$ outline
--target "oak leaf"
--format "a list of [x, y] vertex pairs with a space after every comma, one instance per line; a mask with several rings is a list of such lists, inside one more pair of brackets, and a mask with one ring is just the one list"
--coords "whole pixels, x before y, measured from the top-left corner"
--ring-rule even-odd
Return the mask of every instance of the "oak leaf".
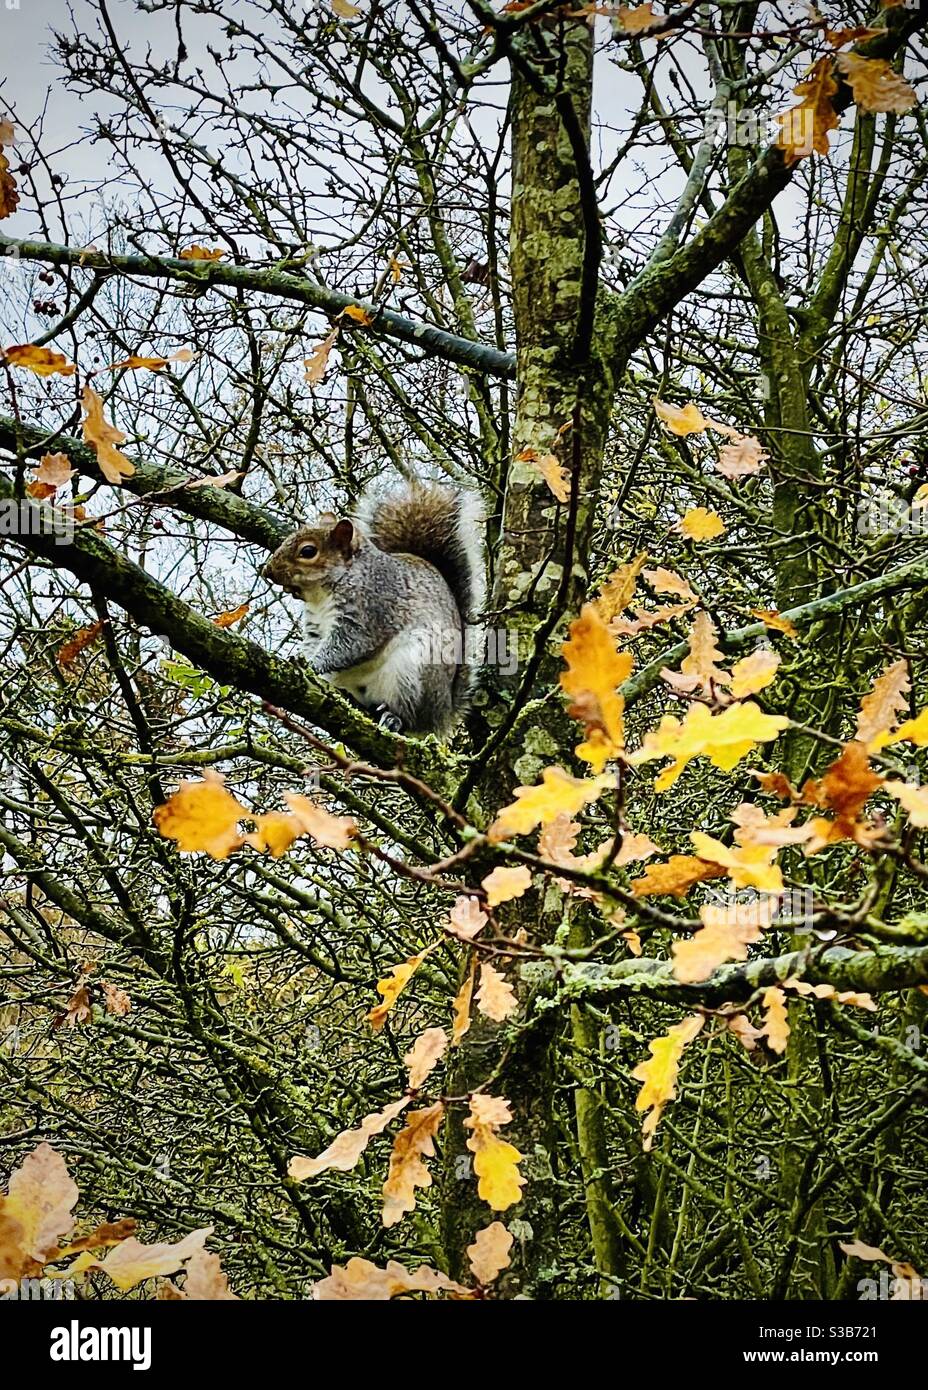
[[833, 60], [826, 56], [812, 65], [805, 79], [794, 88], [794, 94], [803, 98], [799, 104], [777, 117], [779, 131], [776, 143], [784, 152], [784, 162], [790, 165], [814, 152], [824, 155], [829, 154], [829, 132], [840, 124], [831, 99], [837, 94], [838, 85], [833, 74]]
[[76, 370], [75, 364], [69, 362], [65, 356], [48, 348], [27, 344], [11, 346], [0, 352], [0, 364], [24, 368], [39, 376], [48, 376], [56, 374], [67, 376], [73, 375]]
[[474, 1242], [466, 1248], [472, 1274], [480, 1286], [486, 1287], [493, 1283], [503, 1269], [511, 1264], [509, 1253], [513, 1243], [513, 1236], [501, 1222], [497, 1221], [476, 1233]]
[[448, 1046], [448, 1037], [443, 1028], [432, 1027], [425, 1030], [415, 1041], [409, 1052], [404, 1056], [403, 1061], [408, 1070], [408, 1083], [411, 1090], [418, 1090], [444, 1055]]
[[636, 897], [663, 895], [685, 897], [696, 883], [709, 879], [725, 876], [725, 869], [721, 866], [693, 856], [673, 855], [666, 862], [649, 865], [644, 875], [632, 881], [631, 890]]
[[226, 254], [222, 248], [215, 248], [211, 249], [201, 244], [195, 243], [179, 252], [179, 258], [184, 260], [208, 262], [219, 261]]
[[632, 1078], [643, 1083], [635, 1103], [636, 1111], [649, 1111], [644, 1121], [642, 1131], [644, 1152], [648, 1152], [652, 1146], [655, 1131], [665, 1107], [676, 1095], [676, 1082], [683, 1050], [697, 1035], [705, 1022], [702, 1014], [694, 1014], [670, 1028], [666, 1034], [649, 1042], [650, 1058], [636, 1066], [631, 1073]]
[[870, 746], [897, 723], [899, 715], [908, 709], [908, 702], [906, 697], [911, 687], [906, 659], [901, 658], [888, 666], [876, 680], [872, 689], [861, 701], [856, 730], [856, 739], [863, 744]]
[[517, 1000], [511, 986], [504, 976], [488, 963], [484, 962], [480, 968], [480, 982], [476, 998], [477, 1005], [481, 1013], [495, 1022], [503, 1022], [517, 1010]]
[[464, 1120], [464, 1127], [472, 1131], [465, 1145], [474, 1155], [474, 1171], [478, 1178], [478, 1194], [494, 1211], [502, 1211], [521, 1200], [521, 1189], [527, 1180], [519, 1173], [518, 1166], [523, 1157], [513, 1145], [501, 1139], [497, 1132], [499, 1128], [511, 1122], [511, 1114], [506, 1100], [477, 1093], [471, 1097], [469, 1117]]
[[771, 648], [760, 647], [746, 657], [738, 661], [732, 668], [729, 689], [734, 699], [740, 700], [765, 688], [774, 680], [781, 661], [780, 655]]
[[368, 1021], [375, 1032], [379, 1032], [385, 1024], [388, 1014], [432, 947], [428, 948], [392, 968], [390, 974], [377, 982], [377, 991], [382, 997], [382, 1001], [371, 1010], [368, 1016]]
[[74, 1271], [99, 1270], [106, 1274], [121, 1292], [125, 1292], [150, 1278], [169, 1275], [182, 1269], [187, 1261], [203, 1249], [205, 1241], [212, 1232], [212, 1226], [193, 1231], [177, 1243], [162, 1242], [145, 1246], [134, 1237], [130, 1237], [115, 1247], [101, 1261], [88, 1254], [79, 1257], [70, 1268]]
[[682, 722], [672, 715], [663, 716], [657, 729], [648, 733], [640, 749], [626, 758], [634, 766], [656, 758], [668, 757], [673, 759], [672, 765], [664, 770], [655, 781], [655, 790], [662, 791], [673, 785], [688, 762], [696, 757], [705, 756], [720, 770], [729, 771], [758, 744], [776, 739], [789, 722], [786, 717], [766, 714], [752, 701], [732, 705], [717, 714], [712, 714], [706, 705], [701, 703], [691, 706]]
[[101, 620], [81, 628], [58, 650], [57, 659], [59, 666], [66, 670], [71, 666], [79, 655], [99, 637], [103, 630], [104, 622]]
[[410, 1104], [410, 1096], [403, 1096], [399, 1100], [392, 1102], [381, 1111], [367, 1115], [357, 1128], [340, 1132], [328, 1147], [315, 1158], [297, 1155], [290, 1159], [288, 1166], [288, 1176], [299, 1183], [329, 1170], [349, 1171], [355, 1167], [373, 1137], [383, 1132], [387, 1127]]
[[123, 478], [133, 475], [137, 469], [116, 446], [126, 441], [126, 435], [104, 417], [102, 397], [88, 384], [83, 388], [82, 403], [85, 414], [82, 429], [84, 440], [89, 443], [95, 452], [100, 470], [111, 485], [120, 485]]
[[538, 825], [548, 825], [563, 814], [573, 816], [585, 805], [597, 799], [606, 788], [614, 785], [614, 779], [606, 773], [598, 777], [582, 779], [574, 777], [556, 765], [543, 770], [541, 783], [531, 787], [520, 787], [515, 790], [515, 800], [500, 811], [488, 831], [489, 839], [494, 842], [529, 833]]
[[836, 60], [838, 67], [851, 87], [856, 104], [864, 111], [872, 113], [892, 112], [900, 114], [907, 112], [916, 104], [917, 98], [914, 88], [899, 74], [894, 71], [887, 60], [866, 58], [853, 53], [839, 54]]
[[18, 1280], [40, 1267], [57, 1248], [60, 1238], [70, 1234], [74, 1223], [72, 1211], [78, 1199], [78, 1188], [70, 1176], [64, 1159], [48, 1143], [40, 1143], [11, 1175], [7, 1195], [0, 1194], [0, 1279]]
[[382, 1225], [389, 1228], [401, 1220], [404, 1214], [415, 1209], [416, 1187], [428, 1188], [433, 1181], [422, 1159], [434, 1157], [434, 1139], [444, 1116], [444, 1106], [440, 1101], [427, 1108], [409, 1112], [406, 1125], [396, 1136], [391, 1154], [388, 1176], [383, 1186]]
[[761, 1031], [767, 1039], [767, 1043], [772, 1052], [779, 1054], [785, 1052], [790, 1032], [790, 1028], [786, 1006], [786, 996], [781, 988], [774, 986], [764, 989], [761, 1000], [764, 1011], [764, 1023]]
[[713, 539], [725, 533], [726, 527], [720, 516], [714, 510], [701, 507], [689, 509], [680, 520], [679, 527], [682, 534], [689, 539], [696, 541], [701, 541]]
[[622, 751], [624, 744], [624, 699], [616, 689], [632, 671], [632, 656], [618, 652], [606, 625], [593, 604], [583, 605], [580, 616], [570, 624], [569, 639], [562, 645], [562, 654], [568, 668], [560, 677], [561, 687], [572, 700], [567, 712], [584, 724], [587, 740], [575, 749], [578, 758], [591, 764], [595, 773], [601, 774], [607, 761]]
[[531, 886], [531, 873], [526, 866], [508, 867], [499, 866], [490, 872], [482, 881], [482, 887], [486, 890], [488, 906], [493, 907], [515, 898], [521, 897]]
[[467, 974], [464, 979], [453, 1002], [452, 1046], [457, 1046], [470, 1029], [470, 1010], [476, 971], [476, 959], [471, 964]]
[[410, 1272], [397, 1262], [389, 1261], [383, 1270], [363, 1258], [353, 1256], [344, 1267], [334, 1265], [330, 1275], [314, 1284], [312, 1294], [313, 1301], [386, 1301], [403, 1294], [419, 1292], [430, 1294], [446, 1292], [462, 1297], [468, 1297], [471, 1291], [425, 1264]]
[[304, 380], [311, 385], [318, 384], [322, 379], [326, 371], [330, 354], [338, 338], [338, 328], [336, 327], [318, 344], [309, 357], [304, 359]]

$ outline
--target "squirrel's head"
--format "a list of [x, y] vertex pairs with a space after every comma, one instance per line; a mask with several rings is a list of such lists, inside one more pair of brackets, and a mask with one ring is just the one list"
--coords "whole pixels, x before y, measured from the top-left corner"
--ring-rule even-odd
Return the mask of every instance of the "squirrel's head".
[[364, 542], [364, 538], [351, 520], [326, 513], [313, 523], [302, 527], [283, 542], [273, 554], [261, 571], [263, 577], [278, 585], [296, 597], [305, 598], [321, 585], [337, 583], [338, 575], [347, 568]]

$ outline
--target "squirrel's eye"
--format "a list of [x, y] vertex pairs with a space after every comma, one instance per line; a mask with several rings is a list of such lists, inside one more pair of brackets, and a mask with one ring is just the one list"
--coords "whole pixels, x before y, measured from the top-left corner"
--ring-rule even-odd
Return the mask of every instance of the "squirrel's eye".
[[318, 552], [318, 547], [312, 543], [307, 543], [300, 547], [299, 554], [300, 558], [311, 560], [317, 556]]

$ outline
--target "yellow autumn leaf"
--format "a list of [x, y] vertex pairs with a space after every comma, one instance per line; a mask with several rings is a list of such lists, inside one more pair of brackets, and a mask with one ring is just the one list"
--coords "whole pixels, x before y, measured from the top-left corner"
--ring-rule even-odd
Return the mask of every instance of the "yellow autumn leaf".
[[172, 362], [190, 362], [197, 356], [192, 350], [184, 348], [168, 356], [145, 356], [133, 355], [109, 365], [105, 370], [115, 371], [120, 370], [147, 370], [155, 372], [163, 369]]
[[391, 1154], [388, 1175], [383, 1187], [382, 1225], [388, 1228], [399, 1222], [406, 1213], [415, 1209], [416, 1187], [428, 1188], [433, 1181], [422, 1159], [434, 1157], [434, 1139], [444, 1116], [444, 1106], [440, 1101], [427, 1108], [409, 1112], [406, 1125], [396, 1136]]
[[672, 855], [668, 861], [648, 866], [644, 875], [632, 881], [631, 890], [636, 897], [667, 895], [678, 897], [685, 897], [696, 883], [709, 879], [725, 876], [725, 868], [694, 856]]
[[731, 678], [729, 671], [715, 663], [724, 659], [723, 654], [716, 644], [717, 631], [710, 617], [704, 610], [700, 610], [694, 618], [689, 635], [689, 651], [681, 663], [680, 672], [675, 672], [662, 667], [661, 678], [675, 690], [688, 693], [700, 690], [707, 694], [715, 693], [713, 687], [728, 684]]
[[182, 1269], [186, 1261], [203, 1249], [205, 1241], [212, 1232], [212, 1226], [194, 1231], [176, 1243], [160, 1242], [147, 1247], [132, 1236], [114, 1248], [101, 1260], [85, 1255], [78, 1258], [71, 1267], [72, 1271], [99, 1270], [106, 1274], [121, 1292], [125, 1292], [147, 1279], [169, 1275]]
[[499, 1128], [511, 1122], [511, 1115], [507, 1101], [478, 1093], [471, 1096], [469, 1117], [464, 1120], [464, 1127], [472, 1131], [465, 1145], [474, 1155], [474, 1171], [478, 1178], [478, 1194], [494, 1211], [503, 1211], [521, 1200], [521, 1189], [527, 1180], [519, 1173], [518, 1165], [523, 1156], [513, 1145], [501, 1139], [497, 1132]]
[[472, 1274], [479, 1285], [486, 1287], [493, 1283], [503, 1269], [511, 1264], [509, 1253], [513, 1243], [513, 1236], [501, 1222], [497, 1221], [476, 1233], [474, 1242], [466, 1249]]
[[366, 1116], [357, 1128], [340, 1132], [325, 1150], [315, 1158], [299, 1155], [292, 1157], [288, 1165], [288, 1176], [299, 1183], [329, 1170], [349, 1171], [355, 1167], [373, 1137], [380, 1134], [410, 1104], [410, 1096], [403, 1096], [380, 1111]]
[[710, 540], [724, 534], [726, 529], [721, 517], [712, 509], [697, 507], [686, 512], [679, 522], [680, 532], [689, 539], [696, 541]]
[[451, 1042], [452, 1046], [458, 1046], [470, 1028], [470, 1011], [476, 973], [476, 960], [473, 960], [453, 1002], [453, 1018]]
[[489, 840], [495, 842], [530, 833], [536, 826], [549, 824], [562, 814], [573, 816], [585, 805], [597, 799], [606, 788], [614, 785], [614, 779], [605, 773], [595, 778], [575, 778], [558, 766], [543, 769], [541, 783], [531, 787], [520, 787], [515, 790], [515, 801], [501, 809], [488, 831]]
[[781, 656], [771, 648], [759, 648], [748, 656], [738, 661], [732, 668], [729, 686], [730, 692], [736, 700], [741, 700], [767, 687], [775, 678], [781, 662]]
[[928, 828], [928, 786], [917, 785], [906, 782], [888, 781], [884, 784], [886, 792], [897, 799], [908, 815], [911, 825], [920, 828]]
[[394, 967], [388, 975], [377, 982], [377, 991], [382, 997], [382, 1002], [373, 1008], [367, 1018], [373, 1030], [377, 1033], [383, 1027], [388, 1014], [424, 959], [434, 947], [428, 948]]
[[524, 448], [516, 457], [516, 461], [525, 463], [544, 480], [553, 496], [561, 503], [567, 503], [570, 495], [570, 477], [564, 467], [553, 453], [547, 452], [540, 454], [533, 448]]
[[794, 640], [799, 640], [799, 633], [792, 621], [782, 615], [775, 609], [771, 610], [758, 608], [751, 610], [751, 614], [762, 621], [767, 627], [780, 632]]
[[667, 757], [673, 759], [672, 765], [661, 773], [655, 783], [655, 790], [662, 791], [673, 785], [688, 762], [696, 757], [705, 756], [720, 770], [729, 771], [758, 744], [774, 740], [789, 723], [787, 717], [767, 715], [752, 701], [732, 705], [714, 715], [702, 702], [691, 706], [682, 722], [674, 716], [663, 715], [657, 730], [648, 732], [640, 750], [626, 758], [634, 766], [656, 758]]
[[73, 375], [77, 367], [62, 355], [48, 348], [27, 344], [12, 346], [0, 351], [0, 364], [15, 366], [28, 370], [39, 376], [48, 376], [56, 374], [67, 376]]
[[630, 674], [632, 667], [631, 654], [617, 652], [612, 636], [593, 604], [583, 605], [580, 616], [570, 624], [568, 641], [562, 645], [562, 654], [568, 668], [560, 677], [561, 688], [572, 699], [567, 712], [584, 724], [587, 740], [575, 749], [578, 758], [591, 764], [595, 773], [602, 773], [604, 765], [624, 748], [624, 699], [616, 689]]
[[[629, 606], [634, 595], [637, 579], [647, 560], [647, 552], [643, 551], [631, 561], [615, 570], [608, 578], [602, 586], [599, 597], [595, 601], [594, 606], [600, 618], [607, 624]], [[658, 572], [650, 571], [652, 575]]]
[[339, 317], [346, 317], [363, 326], [369, 326], [373, 321], [373, 316], [369, 311], [358, 305], [348, 305], [340, 312]]
[[771, 898], [753, 903], [704, 904], [699, 910], [703, 926], [687, 939], [672, 943], [673, 969], [675, 978], [682, 983], [696, 983], [706, 980], [722, 964], [728, 961], [742, 961], [747, 959], [749, 946], [761, 939], [764, 927], [769, 926], [776, 906]]
[[224, 859], [244, 842], [237, 823], [249, 813], [225, 787], [222, 775], [207, 767], [202, 781], [184, 781], [164, 805], [155, 808], [152, 819], [163, 838], [174, 839], [182, 853], [205, 852], [217, 860]]
[[219, 260], [226, 254], [222, 248], [211, 249], [203, 245], [196, 243], [180, 251], [179, 258], [185, 260], [207, 262], [215, 262]]
[[482, 887], [486, 890], [488, 906], [493, 907], [515, 898], [521, 897], [531, 886], [531, 874], [528, 868], [524, 866], [509, 867], [499, 866], [490, 872], [482, 881]]
[[460, 1298], [472, 1296], [471, 1291], [430, 1267], [423, 1264], [411, 1272], [395, 1261], [388, 1261], [385, 1269], [380, 1269], [371, 1262], [359, 1257], [352, 1257], [344, 1267], [333, 1265], [331, 1274], [313, 1285], [312, 1295], [313, 1301], [387, 1301], [402, 1294], [417, 1292], [432, 1294], [443, 1292], [453, 1293]]
[[786, 1049], [790, 1031], [786, 1006], [786, 996], [781, 988], [773, 986], [765, 989], [761, 997], [761, 1001], [764, 1012], [764, 1025], [761, 1031], [766, 1036], [769, 1049], [778, 1054], [782, 1054]]
[[724, 866], [728, 871], [734, 887], [738, 889], [752, 887], [761, 892], [780, 894], [784, 887], [781, 871], [777, 865], [771, 862], [778, 851], [777, 845], [752, 843], [734, 848], [726, 846], [720, 841], [701, 832], [693, 832], [690, 837], [697, 856], [711, 863]]
[[911, 742], [920, 747], [928, 746], [928, 706], [917, 717], [906, 721], [891, 733], [880, 733], [869, 743], [868, 747], [870, 752], [878, 751], [882, 747], [892, 745], [904, 741]]
[[352, 817], [334, 816], [305, 795], [288, 791], [283, 794], [284, 799], [301, 826], [301, 833], [308, 835], [322, 846], [338, 850], [346, 850], [358, 833], [358, 828]]
[[636, 1111], [650, 1111], [645, 1119], [642, 1130], [644, 1151], [649, 1151], [663, 1110], [676, 1095], [676, 1082], [683, 1050], [697, 1035], [705, 1022], [702, 1014], [694, 1014], [670, 1028], [667, 1034], [652, 1040], [649, 1044], [650, 1058], [634, 1068], [631, 1073], [632, 1078], [643, 1083], [635, 1103]]
[[705, 417], [697, 405], [690, 400], [683, 408], [662, 401], [654, 396], [653, 401], [655, 412], [671, 433], [677, 436], [684, 437], [694, 433], [703, 433], [713, 423]]
[[361, 13], [361, 9], [347, 0], [330, 0], [332, 12], [341, 19], [351, 19], [357, 16]]

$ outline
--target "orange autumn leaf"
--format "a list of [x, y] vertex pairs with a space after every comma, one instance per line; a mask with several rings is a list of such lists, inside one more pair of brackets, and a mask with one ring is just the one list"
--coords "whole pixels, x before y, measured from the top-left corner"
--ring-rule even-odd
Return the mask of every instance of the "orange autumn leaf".
[[248, 816], [248, 812], [225, 787], [223, 776], [207, 767], [202, 781], [184, 781], [167, 802], [153, 810], [153, 820], [162, 837], [175, 840], [180, 851], [185, 853], [204, 852], [214, 859], [223, 860], [245, 841], [238, 829], [238, 822]]
[[516, 457], [516, 462], [524, 462], [545, 481], [550, 491], [557, 501], [565, 503], [570, 499], [570, 477], [564, 467], [553, 453], [547, 452], [539, 455], [533, 448], [525, 448]]
[[667, 1034], [652, 1040], [649, 1044], [650, 1058], [636, 1066], [631, 1073], [632, 1078], [643, 1083], [635, 1103], [636, 1111], [649, 1111], [642, 1126], [643, 1146], [646, 1153], [650, 1150], [658, 1123], [665, 1107], [676, 1095], [676, 1082], [683, 1050], [697, 1035], [705, 1022], [702, 1014], [695, 1014], [670, 1028]]
[[868, 829], [859, 818], [866, 801], [883, 783], [883, 779], [872, 771], [866, 747], [858, 741], [852, 741], [845, 746], [840, 755], [828, 768], [821, 779], [808, 779], [801, 792], [803, 802], [834, 813], [833, 819], [818, 817], [809, 822], [814, 834], [806, 848], [806, 853], [812, 855], [827, 845], [842, 840], [866, 841]]
[[139, 370], [160, 371], [172, 362], [188, 362], [193, 361], [196, 355], [192, 350], [184, 348], [168, 356], [144, 356], [132, 355], [109, 366], [104, 370]]
[[330, 1170], [346, 1172], [355, 1167], [373, 1137], [382, 1133], [410, 1103], [410, 1097], [404, 1096], [392, 1102], [381, 1111], [366, 1116], [357, 1128], [340, 1132], [328, 1147], [316, 1159], [298, 1155], [290, 1159], [288, 1166], [288, 1176], [296, 1182], [301, 1182]]
[[794, 94], [803, 98], [799, 104], [777, 117], [779, 131], [776, 143], [784, 152], [785, 163], [789, 165], [814, 152], [824, 155], [829, 154], [829, 132], [838, 127], [839, 119], [831, 99], [837, 94], [838, 86], [833, 73], [833, 60], [829, 57], [824, 57], [813, 64], [804, 80], [794, 88]]
[[368, 310], [356, 305], [348, 305], [341, 312], [338, 317], [346, 317], [363, 326], [369, 326], [373, 321], [373, 316]]
[[751, 610], [751, 615], [762, 621], [767, 627], [780, 632], [795, 640], [799, 640], [799, 633], [792, 621], [782, 615], [776, 609], [770, 610], [758, 608]]
[[94, 449], [100, 469], [107, 481], [113, 485], [120, 485], [123, 478], [135, 473], [135, 467], [116, 446], [126, 441], [126, 435], [106, 419], [103, 412], [103, 401], [99, 394], [88, 384], [83, 388], [82, 403], [85, 414], [83, 425], [83, 438]]
[[568, 668], [560, 677], [561, 688], [572, 699], [567, 712], [584, 725], [587, 740], [575, 749], [578, 758], [591, 764], [595, 773], [601, 774], [606, 763], [624, 748], [624, 699], [616, 689], [629, 675], [633, 665], [631, 654], [618, 652], [607, 627], [594, 605], [589, 603], [583, 605], [580, 616], [571, 623], [567, 640], [560, 650]]
[[54, 495], [56, 491], [73, 477], [76, 470], [71, 468], [68, 457], [62, 453], [43, 455], [36, 470], [34, 479], [27, 487], [27, 494], [42, 500]]
[[440, 1101], [427, 1108], [409, 1112], [406, 1125], [396, 1136], [390, 1158], [388, 1175], [383, 1187], [382, 1225], [388, 1228], [399, 1222], [406, 1213], [415, 1209], [416, 1187], [428, 1188], [433, 1181], [422, 1159], [435, 1157], [434, 1139], [444, 1116], [444, 1104]]
[[78, 656], [100, 636], [105, 623], [101, 620], [80, 629], [60, 648], [57, 654], [57, 660], [60, 667], [64, 669], [71, 667]]
[[307, 834], [320, 845], [337, 850], [346, 850], [357, 836], [359, 830], [352, 817], [334, 816], [305, 795], [286, 791], [283, 796], [292, 814], [299, 821], [302, 834]]
[[673, 855], [668, 861], [648, 866], [644, 875], [632, 881], [631, 890], [636, 897], [663, 895], [685, 897], [695, 884], [706, 880], [725, 876], [725, 868], [694, 856], [682, 855]]
[[226, 254], [222, 248], [211, 249], [203, 245], [195, 243], [179, 252], [179, 258], [185, 260], [207, 262], [214, 262], [219, 260]]
[[49, 376], [55, 374], [66, 376], [74, 375], [76, 368], [75, 364], [69, 362], [65, 356], [48, 348], [27, 344], [10, 346], [0, 352], [0, 362], [28, 370], [39, 376]]
[[232, 626], [246, 616], [250, 608], [250, 603], [245, 602], [233, 610], [224, 612], [212, 619], [213, 624], [220, 628], [226, 628]]

